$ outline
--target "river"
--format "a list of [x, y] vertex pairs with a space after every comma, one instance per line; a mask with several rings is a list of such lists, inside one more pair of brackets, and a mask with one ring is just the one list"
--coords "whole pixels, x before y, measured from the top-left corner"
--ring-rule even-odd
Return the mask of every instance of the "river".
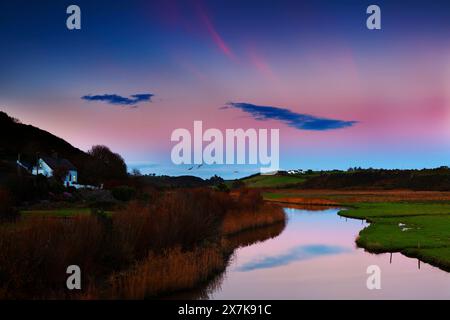
[[[287, 225], [272, 238], [268, 237], [264, 240], [236, 249], [225, 272], [209, 286], [207, 293], [201, 298], [216, 299], [450, 299], [450, 274], [428, 264], [406, 257], [399, 253], [387, 254], [371, 254], [355, 246], [355, 239], [361, 229], [367, 226], [365, 221], [343, 218], [338, 215], [339, 208], [312, 210], [285, 208], [288, 219]], [[366, 283], [369, 276], [366, 269], [372, 265], [378, 266], [381, 271], [381, 289], [368, 289]]]

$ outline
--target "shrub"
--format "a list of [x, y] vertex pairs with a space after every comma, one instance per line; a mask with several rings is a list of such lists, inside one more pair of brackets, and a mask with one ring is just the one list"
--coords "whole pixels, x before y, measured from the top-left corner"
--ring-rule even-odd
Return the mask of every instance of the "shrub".
[[129, 201], [135, 197], [136, 191], [134, 188], [127, 186], [120, 186], [112, 189], [112, 196], [116, 199], [120, 201]]
[[126, 243], [134, 250], [133, 255], [143, 259], [149, 248], [156, 252], [172, 247], [179, 246], [184, 249], [188, 249], [204, 241], [214, 241], [220, 234], [220, 230], [226, 208], [227, 201], [221, 193], [205, 190], [188, 190], [165, 193], [155, 202], [146, 206], [134, 200], [125, 208], [113, 216], [113, 225], [119, 243]]
[[32, 201], [40, 199], [44, 199], [48, 197], [49, 188], [49, 184], [48, 180], [44, 176], [40, 175], [32, 177], [24, 175], [22, 176], [12, 174], [8, 176], [5, 185], [6, 189], [10, 191], [13, 196], [16, 203], [21, 203], [25, 201]]
[[80, 189], [76, 192], [81, 200], [85, 200], [89, 202], [104, 201], [114, 201], [114, 199], [109, 190], [99, 189], [92, 190], [88, 189]]
[[72, 219], [51, 219], [45, 218], [25, 219], [13, 228], [0, 228], [0, 286], [5, 295], [3, 298], [32, 298], [47, 297], [61, 291], [65, 286], [67, 265], [78, 264], [87, 277], [83, 277], [83, 282], [82, 286], [86, 285], [90, 277], [100, 276], [99, 263], [101, 259], [104, 233], [101, 225], [94, 219], [88, 216], [79, 216]]
[[19, 215], [18, 211], [14, 208], [14, 202], [12, 197], [9, 191], [5, 189], [1, 188], [0, 189], [0, 222], [4, 221], [8, 221], [15, 220]]
[[241, 180], [234, 180], [232, 184], [232, 189], [238, 189], [243, 188], [245, 187], [245, 183]]
[[256, 210], [263, 205], [264, 202], [261, 194], [258, 190], [252, 189], [242, 189], [240, 193], [239, 192], [238, 201], [239, 207], [243, 210], [250, 210], [254, 211]]
[[228, 212], [224, 220], [222, 232], [226, 235], [234, 234], [250, 229], [273, 225], [273, 224], [285, 221], [285, 216], [284, 212], [282, 208], [278, 206], [269, 204], [264, 204], [256, 211], [250, 211], [252, 210], [242, 211], [244, 210]]
[[215, 187], [216, 190], [222, 192], [229, 192], [230, 190], [228, 186], [224, 183], [223, 182], [218, 184]]
[[116, 206], [117, 205], [116, 201], [110, 201], [104, 200], [106, 201], [99, 201], [91, 202], [88, 207], [92, 209], [92, 211], [106, 211], [113, 210]]

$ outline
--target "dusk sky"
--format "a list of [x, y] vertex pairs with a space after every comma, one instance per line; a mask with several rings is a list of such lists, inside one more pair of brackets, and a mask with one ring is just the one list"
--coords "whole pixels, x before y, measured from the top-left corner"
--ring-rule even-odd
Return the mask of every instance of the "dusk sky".
[[[123, 156], [130, 168], [139, 167], [144, 172], [209, 176], [214, 173], [227, 177], [246, 175], [256, 167], [204, 167], [192, 171], [171, 164], [170, 153], [174, 143], [169, 140], [173, 130], [179, 128], [192, 129], [194, 120], [202, 120], [204, 128], [280, 128], [280, 160], [282, 169], [346, 169], [353, 166], [385, 168], [421, 168], [450, 165], [450, 1], [269, 1], [235, 0], [97, 1], [1, 1], [0, 8], [0, 109], [11, 115], [63, 138], [86, 152], [92, 145], [104, 144]], [[366, 8], [372, 4], [380, 5], [382, 30], [366, 29]], [[66, 9], [71, 3], [81, 7], [81, 30], [68, 30]]]

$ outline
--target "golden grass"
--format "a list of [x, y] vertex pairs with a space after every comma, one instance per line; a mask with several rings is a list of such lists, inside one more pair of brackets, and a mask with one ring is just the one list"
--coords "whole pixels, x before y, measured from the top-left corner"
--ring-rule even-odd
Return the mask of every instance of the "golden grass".
[[[101, 290], [97, 288], [90, 288], [82, 298], [87, 299], [129, 299], [133, 300], [151, 298], [160, 298], [164, 296], [171, 296], [175, 293], [182, 294], [188, 290], [199, 288], [199, 285], [209, 283], [210, 279], [225, 270], [230, 256], [235, 249], [275, 237], [281, 233], [285, 226], [285, 219], [274, 215], [276, 211], [264, 211], [265, 220], [260, 218], [258, 228], [253, 224], [245, 224], [246, 230], [239, 232], [238, 228], [243, 228], [242, 224], [231, 233], [219, 243], [196, 247], [189, 251], [184, 251], [180, 247], [169, 249], [160, 254], [150, 253], [146, 259], [137, 263], [131, 268], [125, 271], [114, 273], [109, 277], [106, 287]], [[202, 289], [199, 293], [205, 295]], [[261, 227], [263, 223], [268, 226]], [[268, 216], [267, 212], [273, 212]], [[210, 284], [204, 287], [209, 288]]]
[[[168, 193], [151, 203], [143, 204], [136, 202], [129, 203], [127, 207], [111, 216], [93, 215], [76, 215], [70, 218], [40, 217], [27, 218], [0, 228], [0, 298], [9, 299], [139, 299], [164, 295], [172, 292], [194, 288], [224, 270], [229, 258], [237, 243], [225, 240], [226, 236], [239, 232], [286, 221], [282, 207], [264, 203], [259, 192], [245, 190], [234, 198], [225, 193], [213, 192], [209, 190], [189, 190]], [[83, 272], [81, 292], [67, 291], [65, 285], [67, 265], [78, 264]]]
[[286, 221], [284, 220], [267, 226], [250, 229], [245, 230], [241, 232], [231, 234], [226, 237], [226, 245], [230, 248], [236, 249], [242, 247], [244, 247], [255, 244], [259, 242], [265, 241], [269, 239], [274, 238], [281, 234], [286, 226]]
[[224, 235], [229, 235], [233, 234], [249, 229], [270, 225], [279, 222], [285, 221], [285, 214], [282, 208], [276, 205], [268, 204], [262, 204], [260, 208], [256, 210], [232, 211], [228, 212], [225, 216], [222, 227], [222, 231]]
[[[132, 267], [125, 271], [113, 273], [107, 282], [107, 286], [103, 290], [95, 289], [89, 290], [85, 298], [93, 299], [97, 298], [112, 299], [140, 299], [160, 297], [172, 293], [192, 289], [197, 287], [225, 269], [229, 258], [234, 249], [246, 244], [264, 240], [276, 236], [285, 228], [285, 213], [281, 207], [270, 204], [261, 204], [256, 208], [248, 208], [230, 211], [225, 215], [222, 227], [222, 233], [224, 237], [219, 243], [200, 245], [188, 250], [184, 250], [178, 247], [168, 249], [159, 254], [150, 252], [146, 258], [138, 262]], [[249, 230], [261, 230], [261, 234], [249, 234]], [[268, 225], [271, 229], [260, 228]]]
[[269, 189], [264, 192], [279, 194], [281, 196], [265, 200], [267, 201], [302, 204], [312, 204], [329, 205], [344, 204], [362, 202], [386, 202], [409, 201], [450, 201], [450, 192], [442, 191], [416, 191], [399, 189], [393, 190], [330, 190], [310, 189], [306, 190], [300, 189]]
[[279, 197], [281, 198], [267, 199], [265, 200], [267, 201], [276, 203], [289, 204], [299, 204], [313, 206], [335, 206], [339, 204], [338, 202], [327, 199], [314, 198], [298, 197]]
[[112, 299], [142, 299], [170, 293], [183, 289], [184, 290], [194, 288], [200, 283], [207, 281], [210, 277], [225, 268], [227, 261], [224, 257], [224, 249], [219, 245], [209, 245], [211, 246], [197, 247], [190, 251], [183, 251], [179, 247], [166, 250], [163, 254], [157, 255], [150, 253], [144, 261], [138, 263], [133, 267], [126, 271], [114, 274], [110, 277], [108, 282], [109, 286], [108, 290], [103, 298]]

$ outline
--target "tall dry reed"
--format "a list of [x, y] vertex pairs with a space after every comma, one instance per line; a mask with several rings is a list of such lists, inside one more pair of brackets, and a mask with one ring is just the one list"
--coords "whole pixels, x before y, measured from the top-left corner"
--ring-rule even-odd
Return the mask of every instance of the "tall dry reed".
[[[189, 189], [162, 193], [160, 197], [146, 202], [132, 202], [124, 209], [109, 216], [98, 214], [87, 216], [80, 215], [67, 218], [25, 218], [15, 223], [0, 225], [0, 298], [14, 299], [67, 298], [142, 298], [193, 287], [225, 268], [231, 249], [223, 240], [224, 234], [233, 234], [246, 229], [267, 225], [284, 220], [284, 213], [280, 208], [265, 204], [258, 193], [246, 190], [233, 197], [228, 194], [207, 189]], [[66, 270], [69, 265], [79, 265], [82, 272], [82, 290], [78, 294], [66, 289]]]

